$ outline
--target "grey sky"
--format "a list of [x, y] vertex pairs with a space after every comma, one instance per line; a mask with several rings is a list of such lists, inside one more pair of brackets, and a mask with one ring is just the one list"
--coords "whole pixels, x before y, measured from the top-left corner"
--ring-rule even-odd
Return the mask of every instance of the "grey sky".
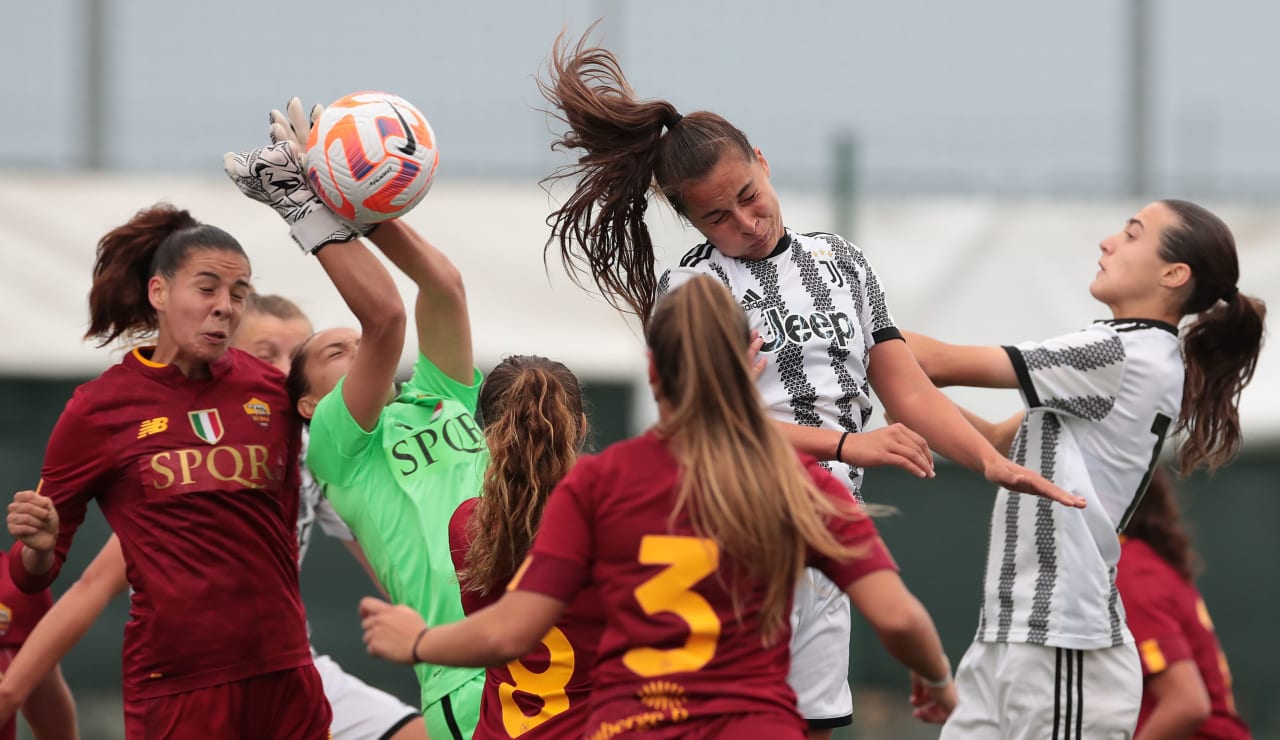
[[[987, 0], [855, 1], [678, 0], [472, 1], [381, 0], [371, 3], [232, 0], [201, 4], [167, 0], [100, 0], [107, 18], [105, 162], [121, 171], [218, 172], [221, 151], [257, 145], [264, 137], [265, 112], [294, 94], [323, 103], [358, 89], [387, 89], [413, 100], [430, 118], [442, 145], [442, 172], [532, 180], [562, 160], [546, 148], [551, 139], [533, 78], [562, 24], [578, 33], [597, 15], [608, 14], [601, 37], [616, 47], [639, 95], [671, 98], [682, 110], [709, 108], [730, 117], [764, 150], [780, 184], [823, 186], [830, 180], [831, 138], [842, 129], [858, 135], [860, 185], [884, 193], [955, 192], [1106, 196], [1124, 192], [1127, 158], [1127, 0], [1080, 0], [1070, 3]], [[1259, 0], [1151, 0], [1152, 53], [1150, 135], [1154, 189], [1162, 194], [1259, 197], [1280, 195], [1280, 95], [1275, 94], [1280, 55], [1273, 31], [1280, 26], [1280, 5]], [[83, 158], [84, 0], [7, 1], [0, 26], [0, 62], [5, 70], [5, 115], [0, 116], [0, 167], [73, 169]]]

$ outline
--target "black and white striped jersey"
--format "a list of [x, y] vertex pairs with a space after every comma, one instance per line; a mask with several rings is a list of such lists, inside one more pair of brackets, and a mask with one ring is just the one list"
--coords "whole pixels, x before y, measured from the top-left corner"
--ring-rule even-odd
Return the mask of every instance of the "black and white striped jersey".
[[1177, 421], [1185, 373], [1175, 326], [1148, 320], [1097, 321], [1087, 329], [1048, 340], [1005, 348], [1015, 368], [1027, 411], [1010, 451], [1011, 460], [1036, 470], [1062, 488], [1087, 500], [1086, 509], [1071, 509], [1040, 498], [999, 490], [993, 511], [978, 634], [978, 641], [1027, 643], [1073, 649], [1098, 649], [1132, 642], [1114, 580], [1121, 547], [1117, 537], [1146, 488], [1164, 440]]
[[[825, 233], [797, 234], [788, 229], [772, 253], [761, 260], [737, 259], [725, 256], [707, 242], [688, 252], [677, 267], [666, 271], [659, 280], [659, 297], [696, 275], [710, 275], [719, 279], [745, 309], [751, 326], [766, 340], [762, 351], [769, 360], [758, 387], [773, 418], [801, 425], [860, 432], [873, 413], [867, 371], [870, 348], [879, 342], [901, 337], [888, 310], [879, 279], [861, 251], [842, 237]], [[842, 463], [822, 462], [855, 496], [860, 488], [863, 470]]]

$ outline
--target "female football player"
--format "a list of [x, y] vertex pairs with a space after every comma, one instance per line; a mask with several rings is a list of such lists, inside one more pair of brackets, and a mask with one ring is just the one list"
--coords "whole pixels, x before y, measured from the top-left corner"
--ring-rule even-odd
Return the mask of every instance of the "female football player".
[[589, 584], [600, 591], [606, 622], [592, 679], [587, 737], [610, 737], [631, 730], [646, 730], [648, 737], [743, 737], [804, 738], [806, 730], [788, 685], [790, 606], [796, 581], [807, 563], [820, 569], [846, 592], [893, 656], [912, 670], [920, 712], [935, 720], [946, 716], [955, 698], [948, 663], [928, 614], [904, 586], [874, 526], [849, 497], [846, 489], [807, 455], [795, 451], [764, 412], [745, 353], [751, 339], [746, 317], [727, 291], [714, 279], [695, 278], [660, 302], [647, 327], [651, 385], [658, 403], [659, 422], [650, 432], [579, 461], [551, 495], [530, 554], [500, 600], [460, 623], [429, 628], [414, 611], [368, 598], [361, 604], [370, 652], [401, 662], [488, 665], [527, 653]]
[[[83, 636], [111, 600], [127, 590], [126, 566], [117, 536], [113, 535], [88, 567], [33, 629], [0, 678], [0, 720], [13, 714], [42, 685], [41, 681]], [[331, 727], [333, 740], [412, 740], [425, 737], [425, 727], [419, 713], [391, 695], [364, 683], [326, 655], [315, 654], [315, 664], [334, 716]], [[252, 293], [246, 301], [243, 319], [231, 343], [287, 374], [293, 352], [313, 333], [310, 321], [294, 302], [280, 296]], [[300, 459], [300, 494], [297, 526], [299, 567], [305, 557], [314, 525], [342, 542], [367, 571], [369, 566], [360, 548]]]
[[[669, 101], [637, 99], [612, 52], [586, 46], [585, 38], [572, 48], [558, 40], [542, 92], [569, 129], [553, 146], [578, 153], [578, 160], [553, 177], [576, 179], [576, 189], [549, 221], [563, 262], [574, 276], [582, 267], [610, 302], [647, 322], [656, 299], [692, 276], [706, 274], [720, 280], [747, 311], [752, 326], [764, 337], [763, 355], [770, 360], [759, 385], [764, 403], [791, 443], [816, 457], [858, 498], [864, 466], [895, 465], [921, 477], [934, 475], [928, 447], [1008, 488], [1077, 502], [1043, 478], [1009, 461], [989, 445], [920, 371], [891, 316], [879, 278], [862, 252], [840, 236], [788, 229], [771, 183], [769, 163], [739, 129], [717, 114], [702, 110], [682, 116]], [[848, 688], [849, 607], [838, 588], [812, 571], [801, 580], [794, 617], [792, 683], [815, 738], [830, 736], [830, 728], [851, 723], [852, 700]], [[707, 239], [682, 257], [679, 266], [658, 276], [654, 246], [643, 217], [654, 191]], [[871, 389], [900, 423], [871, 432], [862, 431], [872, 414]]]
[[296, 528], [300, 426], [278, 371], [230, 346], [250, 291], [250, 263], [239, 243], [223, 229], [196, 221], [188, 212], [164, 205], [147, 208], [100, 239], [89, 301], [89, 336], [107, 343], [121, 337], [148, 337], [155, 344], [136, 348], [98, 378], [78, 388], [53, 429], [37, 490], [17, 492], [7, 514], [9, 531], [16, 539], [8, 565], [17, 587], [31, 593], [45, 588], [57, 575], [90, 500], [95, 498], [120, 542], [133, 597], [133, 618], [125, 634], [125, 724], [128, 737], [240, 738], [247, 734], [328, 739], [331, 715], [310, 653], [298, 586]]
[[1118, 537], [1146, 488], [1166, 438], [1177, 432], [1186, 436], [1177, 454], [1183, 474], [1203, 465], [1212, 470], [1232, 459], [1240, 444], [1238, 394], [1251, 379], [1261, 347], [1265, 312], [1262, 302], [1238, 292], [1239, 265], [1234, 238], [1226, 225], [1205, 208], [1177, 199], [1149, 203], [1100, 244], [1099, 269], [1089, 288], [1093, 297], [1109, 308], [1113, 318], [1056, 338], [1005, 347], [962, 347], [911, 334], [907, 339], [925, 371], [937, 384], [1019, 388], [1027, 408], [1009, 453], [1015, 462], [1030, 462], [1061, 487], [1089, 501], [1082, 511], [1031, 502], [1000, 489], [993, 514], [978, 633], [957, 671], [959, 705], [942, 733], [943, 738], [1130, 737], [1138, 715], [1142, 691], [1141, 671], [1115, 580], [1121, 549]]

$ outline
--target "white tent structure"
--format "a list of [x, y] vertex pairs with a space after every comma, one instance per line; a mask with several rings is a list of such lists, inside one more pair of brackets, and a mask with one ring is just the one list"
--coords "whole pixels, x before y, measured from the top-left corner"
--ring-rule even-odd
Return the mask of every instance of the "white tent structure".
[[[882, 278], [898, 325], [955, 342], [997, 344], [1044, 337], [1074, 329], [1106, 314], [1085, 289], [1096, 269], [1097, 241], [1120, 228], [1141, 203], [937, 198], [864, 202], [857, 213], [857, 240]], [[198, 219], [222, 226], [238, 237], [252, 258], [257, 289], [294, 298], [319, 327], [354, 322], [316, 261], [302, 256], [273, 212], [244, 198], [222, 179], [0, 173], [0, 302], [0, 333], [11, 350], [0, 357], [0, 376], [91, 377], [119, 358], [120, 350], [100, 349], [80, 340], [86, 325], [86, 301], [96, 239], [144, 205], [164, 200], [189, 209]], [[478, 361], [485, 368], [509, 353], [536, 353], [562, 360], [584, 378], [632, 381], [643, 388], [643, 345], [634, 322], [625, 322], [600, 299], [576, 288], [566, 279], [555, 252], [544, 270], [545, 216], [552, 200], [535, 183], [440, 182], [408, 219], [454, 259], [466, 279]], [[1241, 290], [1280, 305], [1280, 218], [1266, 208], [1237, 204], [1210, 204], [1234, 229], [1242, 254]], [[1280, 439], [1280, 350], [1268, 347], [1241, 405], [1248, 442]], [[831, 229], [830, 201], [821, 195], [782, 192], [787, 223], [804, 231]], [[699, 237], [659, 206], [650, 210], [655, 239], [664, 249], [664, 263], [674, 263]], [[954, 391], [953, 398], [993, 418], [1018, 409], [1018, 399], [1011, 392]], [[414, 298], [411, 284], [396, 273], [408, 305]], [[413, 348], [410, 342], [402, 365], [408, 369]]]

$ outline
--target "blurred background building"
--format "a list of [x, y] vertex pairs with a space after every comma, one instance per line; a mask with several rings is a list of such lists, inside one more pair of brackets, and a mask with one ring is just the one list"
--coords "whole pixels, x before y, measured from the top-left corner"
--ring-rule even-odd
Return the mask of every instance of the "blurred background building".
[[[0, 493], [30, 486], [36, 478], [45, 438], [72, 389], [118, 359], [121, 351], [80, 342], [96, 237], [151, 202], [170, 200], [237, 235], [252, 255], [258, 289], [294, 297], [320, 327], [352, 320], [317, 266], [302, 259], [273, 213], [242, 198], [221, 176], [221, 153], [264, 143], [266, 112], [296, 93], [310, 104], [362, 89], [387, 89], [413, 101], [429, 116], [443, 151], [434, 191], [409, 219], [455, 258], [467, 280], [480, 363], [486, 369], [507, 353], [536, 352], [564, 360], [587, 381], [599, 446], [636, 431], [651, 419], [638, 330], [566, 280], [555, 258], [543, 269], [544, 218], [557, 199], [537, 182], [567, 159], [548, 147], [558, 126], [546, 116], [534, 81], [559, 30], [576, 34], [601, 17], [597, 38], [617, 52], [639, 95], [669, 98], [683, 111], [714, 109], [743, 129], [767, 156], [789, 226], [841, 232], [861, 245], [883, 278], [899, 324], [959, 342], [1006, 343], [1069, 331], [1105, 314], [1087, 295], [1100, 241], [1152, 197], [1192, 198], [1221, 214], [1235, 231], [1242, 254], [1241, 291], [1280, 301], [1280, 138], [1280, 96], [1275, 95], [1280, 5], [1259, 0], [1089, 0], [1053, 5], [1012, 0], [826, 1], [418, 0], [177, 3], [158, 0], [48, 0], [0, 6], [0, 257], [0, 334], [11, 349], [0, 358]], [[1243, 398], [1246, 444], [1243, 460], [1212, 478], [1197, 474], [1182, 486], [1207, 569], [1201, 583], [1234, 673], [1237, 701], [1259, 738], [1280, 737], [1280, 712], [1270, 706], [1280, 648], [1271, 617], [1279, 607], [1280, 517], [1280, 362], [1269, 348]], [[947, 467], [927, 485], [884, 470], [871, 472], [865, 493], [902, 511], [881, 524], [910, 584], [934, 614], [955, 662], [974, 631], [991, 489], [969, 473]], [[354, 603], [372, 587], [338, 545], [317, 540], [302, 577], [317, 647], [372, 682], [415, 701], [413, 676], [362, 655]], [[119, 734], [119, 648], [127, 604], [119, 603], [65, 662], [88, 739]], [[935, 736], [908, 721], [905, 677], [862, 630], [853, 645], [859, 738]], [[669, 264], [698, 241], [696, 233], [656, 206], [652, 225]], [[99, 514], [91, 514], [55, 592], [65, 589], [108, 534]], [[993, 417], [1018, 409], [1016, 393], [969, 392], [953, 397]]]

